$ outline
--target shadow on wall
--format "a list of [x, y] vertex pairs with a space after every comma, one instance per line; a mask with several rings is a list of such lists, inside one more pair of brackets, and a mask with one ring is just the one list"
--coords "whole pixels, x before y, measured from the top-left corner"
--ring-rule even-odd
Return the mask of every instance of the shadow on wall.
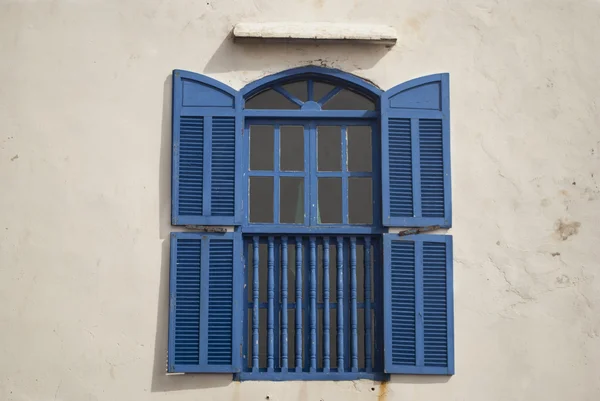
[[349, 43], [321, 43], [317, 44], [275, 43], [234, 43], [231, 32], [219, 46], [204, 68], [204, 73], [221, 73], [235, 71], [264, 71], [264, 75], [302, 65], [312, 65], [349, 70], [358, 70], [371, 68], [382, 58], [386, 55], [390, 48], [381, 45]]
[[204, 375], [166, 375], [167, 359], [168, 331], [169, 285], [169, 261], [170, 251], [169, 234], [175, 228], [170, 225], [171, 163], [171, 108], [172, 78], [170, 74], [163, 84], [163, 104], [161, 138], [159, 185], [159, 235], [162, 240], [162, 251], [160, 277], [158, 291], [157, 320], [155, 339], [154, 360], [152, 372], [151, 392], [160, 392], [219, 387], [228, 386], [232, 381], [232, 375], [228, 374]]

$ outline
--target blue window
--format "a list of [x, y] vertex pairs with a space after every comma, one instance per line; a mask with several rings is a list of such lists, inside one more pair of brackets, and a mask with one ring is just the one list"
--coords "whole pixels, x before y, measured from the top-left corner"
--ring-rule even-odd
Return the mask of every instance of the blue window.
[[173, 72], [173, 139], [172, 224], [188, 226], [189, 231], [171, 234], [170, 313], [168, 371], [190, 373], [216, 372], [233, 373], [238, 380], [351, 380], [361, 378], [384, 380], [391, 374], [453, 374], [452, 239], [447, 235], [398, 235], [396, 228], [451, 227], [448, 76], [442, 73], [413, 80], [384, 92], [356, 76], [325, 68], [303, 67], [263, 78], [238, 91], [210, 78], [178, 69]]

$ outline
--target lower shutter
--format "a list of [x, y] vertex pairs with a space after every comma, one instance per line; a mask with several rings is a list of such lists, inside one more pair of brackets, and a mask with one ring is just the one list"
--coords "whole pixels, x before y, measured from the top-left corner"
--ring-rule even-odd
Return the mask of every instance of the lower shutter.
[[417, 235], [401, 237], [396, 234], [384, 234], [384, 314], [384, 356], [386, 373], [424, 374], [454, 375], [453, 291], [452, 284], [452, 237], [444, 235]]
[[243, 272], [241, 254], [241, 234], [230, 232], [224, 234], [179, 232], [171, 234], [171, 250], [168, 372], [195, 373], [239, 372], [241, 366], [242, 298]]

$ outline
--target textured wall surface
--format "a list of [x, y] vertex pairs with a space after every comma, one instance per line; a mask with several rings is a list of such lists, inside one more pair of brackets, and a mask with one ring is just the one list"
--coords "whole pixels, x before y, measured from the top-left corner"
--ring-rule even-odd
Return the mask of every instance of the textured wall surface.
[[[222, 0], [136, 1], [96, 0], [0, 1], [0, 400], [74, 400], [275, 400], [531, 400], [600, 400], [600, 79], [599, 2], [582, 0], [464, 1]], [[366, 77], [385, 89], [416, 76], [447, 71], [451, 74], [452, 150], [455, 256], [456, 375], [452, 378], [396, 376], [387, 384], [367, 382], [232, 382], [229, 375], [165, 376], [168, 291], [168, 236], [170, 229], [170, 72], [174, 67], [201, 72], [238, 88], [262, 75], [305, 64], [333, 66]], [[393, 48], [335, 45], [235, 45], [228, 36], [235, 22], [290, 21], [376, 22], [396, 27], [400, 42]]]

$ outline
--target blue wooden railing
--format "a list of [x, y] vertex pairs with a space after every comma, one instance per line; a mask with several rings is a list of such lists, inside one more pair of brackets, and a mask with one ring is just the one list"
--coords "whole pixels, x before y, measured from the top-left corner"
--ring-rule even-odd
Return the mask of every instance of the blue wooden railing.
[[[381, 304], [379, 295], [373, 291], [373, 277], [381, 281], [380, 272], [381, 268], [379, 238], [375, 236], [330, 236], [274, 235], [266, 236], [250, 235], [245, 238], [246, 271], [251, 270], [252, 278], [246, 290], [250, 296], [247, 300], [247, 318], [249, 330], [243, 352], [248, 362], [244, 372], [265, 375], [272, 373], [275, 379], [301, 375], [303, 379], [326, 375], [353, 375], [357, 377], [366, 377], [379, 368], [379, 358], [373, 355], [372, 349], [375, 336], [372, 318], [379, 310]], [[335, 351], [331, 346], [332, 315], [335, 311], [336, 316], [335, 327]], [[290, 303], [288, 291], [289, 283], [295, 286], [295, 299]], [[335, 275], [336, 294], [331, 294], [330, 272]], [[288, 311], [295, 313], [293, 327], [289, 326]], [[260, 320], [260, 311], [266, 309], [266, 323]], [[258, 299], [266, 284], [266, 301]], [[294, 349], [290, 349], [289, 335], [294, 339]], [[364, 286], [359, 300], [359, 279]], [[359, 313], [362, 309], [364, 318], [359, 323]], [[362, 260], [356, 256], [360, 250], [363, 255]], [[317, 318], [322, 309], [322, 319]], [[332, 257], [336, 262], [331, 267]], [[359, 336], [363, 341], [359, 347]]]

